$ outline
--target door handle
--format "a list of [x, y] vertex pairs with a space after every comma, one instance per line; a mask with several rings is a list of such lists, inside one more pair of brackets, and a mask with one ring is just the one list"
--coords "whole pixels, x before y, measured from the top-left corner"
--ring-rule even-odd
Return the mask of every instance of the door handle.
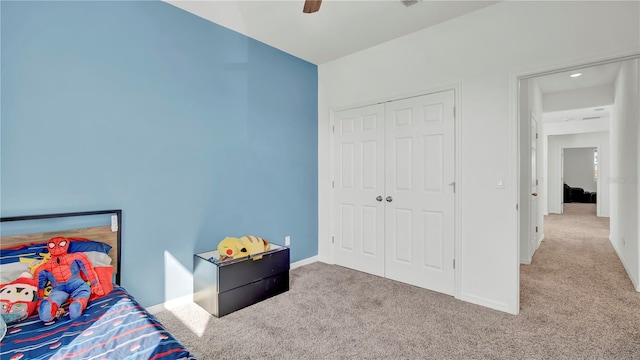
[[535, 192], [530, 195], [534, 196], [537, 196], [538, 194]]
[[376, 197], [376, 199], [379, 203], [380, 202], [383, 200], [383, 197], [379, 195], [379, 196]]
[[385, 200], [388, 202], [392, 202], [393, 200], [394, 199], [390, 196], [387, 196]]

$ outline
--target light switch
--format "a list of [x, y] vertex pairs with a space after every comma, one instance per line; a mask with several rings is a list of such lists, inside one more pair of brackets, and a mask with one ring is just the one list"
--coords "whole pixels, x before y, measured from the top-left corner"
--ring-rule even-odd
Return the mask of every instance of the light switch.
[[496, 179], [496, 188], [500, 189], [504, 189], [505, 187], [504, 181], [504, 177], [502, 175], [498, 175]]

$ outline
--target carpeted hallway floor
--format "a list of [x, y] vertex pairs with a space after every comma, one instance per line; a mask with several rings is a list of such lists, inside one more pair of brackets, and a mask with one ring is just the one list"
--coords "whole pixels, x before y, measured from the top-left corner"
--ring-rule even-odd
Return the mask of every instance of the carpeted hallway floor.
[[530, 265], [521, 265], [521, 313], [515, 316], [460, 301], [445, 295], [337, 266], [315, 263], [292, 270], [290, 291], [218, 319], [211, 316], [194, 303], [156, 314], [157, 318], [200, 359], [640, 359], [640, 293], [636, 293], [608, 239], [608, 219], [596, 218], [594, 204], [568, 204], [563, 215], [551, 215], [545, 218], [545, 238]]

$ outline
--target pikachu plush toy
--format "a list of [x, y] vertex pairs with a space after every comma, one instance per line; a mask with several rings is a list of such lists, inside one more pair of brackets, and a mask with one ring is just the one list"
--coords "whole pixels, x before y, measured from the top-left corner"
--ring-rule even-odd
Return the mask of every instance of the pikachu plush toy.
[[[218, 252], [220, 256], [220, 261], [231, 259], [235, 259], [263, 252], [269, 249], [269, 242], [262, 238], [251, 235], [249, 236], [244, 236], [240, 238], [232, 237], [227, 237], [218, 243]], [[255, 261], [261, 257], [254, 257]]]

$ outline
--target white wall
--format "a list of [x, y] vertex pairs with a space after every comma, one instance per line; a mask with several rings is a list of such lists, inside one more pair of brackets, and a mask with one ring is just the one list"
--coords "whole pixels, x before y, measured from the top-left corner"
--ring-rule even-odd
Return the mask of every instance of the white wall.
[[594, 175], [594, 150], [597, 148], [568, 148], [564, 149], [563, 172], [563, 178], [566, 183], [572, 187], [577, 187], [582, 188], [586, 191], [593, 192], [597, 192], [597, 182]]
[[639, 189], [638, 166], [638, 152], [640, 112], [638, 102], [640, 95], [638, 88], [640, 83], [638, 67], [638, 60], [624, 62], [616, 79], [615, 94], [615, 100], [612, 111], [611, 132], [611, 146], [612, 156], [614, 160], [611, 165], [611, 175], [610, 179], [612, 200], [611, 219], [611, 230], [610, 239], [636, 288], [640, 291], [640, 249], [638, 237], [638, 193]]
[[614, 88], [612, 84], [604, 86], [585, 88], [569, 91], [550, 93], [544, 94], [543, 99], [543, 107], [545, 112], [550, 112], [574, 109], [603, 106], [612, 104], [614, 99]]
[[[456, 298], [515, 314], [519, 312], [519, 260], [518, 229], [517, 138], [516, 93], [517, 75], [542, 71], [640, 52], [640, 20], [637, 16], [640, 4], [636, 2], [502, 2], [441, 24], [319, 66], [319, 260], [332, 262], [331, 237], [331, 142], [330, 131], [332, 110], [357, 105], [361, 105], [458, 86], [457, 136], [456, 251]], [[506, 176], [506, 189], [496, 189], [497, 175]]]
[[609, 205], [611, 200], [608, 180], [610, 176], [610, 160], [611, 155], [609, 141], [609, 132], [604, 131], [602, 132], [595, 132], [578, 134], [556, 135], [549, 136], [548, 141], [548, 166], [547, 170], [548, 178], [548, 209], [549, 213], [561, 213], [563, 198], [561, 159], [560, 159], [563, 149], [593, 147], [598, 148], [599, 154], [599, 181], [596, 189], [597, 195], [597, 216], [606, 217], [610, 216]]

